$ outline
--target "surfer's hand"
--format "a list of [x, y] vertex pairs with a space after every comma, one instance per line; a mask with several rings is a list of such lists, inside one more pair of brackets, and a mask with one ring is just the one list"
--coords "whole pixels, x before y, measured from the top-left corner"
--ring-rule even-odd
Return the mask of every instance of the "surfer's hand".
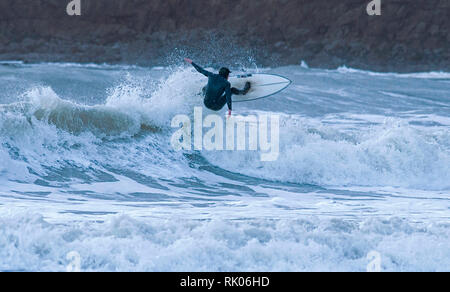
[[192, 64], [193, 62], [191, 59], [187, 58], [186, 58], [183, 60], [187, 63]]
[[230, 109], [228, 112], [228, 118], [231, 117], [232, 113], [232, 111]]

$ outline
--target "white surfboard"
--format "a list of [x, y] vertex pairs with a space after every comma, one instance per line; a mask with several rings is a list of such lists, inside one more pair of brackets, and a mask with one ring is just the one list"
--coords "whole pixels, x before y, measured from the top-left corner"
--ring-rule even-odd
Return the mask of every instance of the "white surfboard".
[[243, 89], [247, 81], [251, 83], [251, 88], [249, 92], [245, 95], [232, 95], [233, 102], [246, 102], [268, 97], [278, 93], [282, 91], [288, 87], [292, 82], [287, 78], [279, 75], [271, 74], [261, 74], [246, 74], [234, 76], [230, 77], [229, 80], [232, 87], [239, 89]]

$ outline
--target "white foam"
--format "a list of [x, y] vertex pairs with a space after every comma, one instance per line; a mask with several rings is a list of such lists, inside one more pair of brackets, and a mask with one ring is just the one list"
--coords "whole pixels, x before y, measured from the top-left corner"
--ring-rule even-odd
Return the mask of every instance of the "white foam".
[[398, 73], [390, 72], [382, 73], [376, 72], [357, 69], [351, 68], [344, 66], [340, 66], [336, 71], [340, 73], [347, 74], [353, 74], [355, 73], [366, 74], [370, 76], [392, 77], [405, 78], [429, 79], [450, 79], [450, 72], [428, 72], [406, 73]]
[[309, 69], [309, 67], [305, 61], [303, 60], [302, 59], [300, 67], [304, 69]]
[[384, 119], [384, 124], [371, 126], [367, 128], [361, 126], [343, 131], [330, 125], [324, 125], [312, 119], [296, 119], [291, 117], [283, 120], [280, 135], [280, 155], [277, 161], [269, 163], [260, 162], [257, 152], [216, 152], [212, 153], [204, 152], [209, 161], [231, 171], [238, 169], [240, 173], [276, 181], [313, 184], [330, 186], [339, 185], [384, 186], [382, 185], [413, 187], [427, 189], [450, 189], [450, 144], [446, 142], [444, 137], [448, 137], [448, 131], [439, 129], [435, 131], [423, 131], [404, 122], [394, 119]]
[[202, 105], [202, 99], [199, 94], [201, 92], [202, 80], [198, 75], [192, 76], [192, 69], [180, 69], [169, 75], [169, 77], [160, 81], [158, 86], [150, 92], [146, 91], [146, 84], [137, 84], [133, 82], [132, 78], [119, 86], [113, 89], [106, 102], [106, 105], [120, 110], [132, 115], [138, 115], [146, 123], [160, 127], [165, 127], [170, 126], [172, 117], [178, 114], [191, 114], [193, 105]]
[[51, 224], [38, 214], [7, 214], [0, 217], [0, 270], [37, 271], [65, 271], [70, 262], [66, 257], [69, 252], [75, 251], [80, 255], [82, 271], [303, 271], [365, 271], [370, 261], [366, 256], [372, 251], [379, 252], [382, 271], [448, 271], [450, 255], [449, 225], [415, 224], [398, 218], [365, 220], [360, 222], [348, 220], [323, 220], [312, 218], [300, 218], [296, 220], [267, 220], [236, 222], [221, 220], [203, 221], [177, 220], [136, 220], [126, 216], [113, 216], [104, 223], [81, 223]]
[[24, 63], [23, 61], [7, 60], [3, 61], [0, 61], [0, 64], [3, 65], [23, 65]]

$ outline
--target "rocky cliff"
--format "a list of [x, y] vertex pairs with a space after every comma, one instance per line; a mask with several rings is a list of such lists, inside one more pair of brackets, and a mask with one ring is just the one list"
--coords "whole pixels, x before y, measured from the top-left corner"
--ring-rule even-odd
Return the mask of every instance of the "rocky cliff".
[[0, 0], [0, 59], [19, 59], [32, 62], [51, 61], [127, 63], [147, 65], [168, 64], [185, 54], [210, 65], [225, 63], [232, 66], [244, 62], [254, 62], [258, 64], [274, 66], [299, 63], [304, 59], [310, 66], [332, 68], [342, 65], [381, 71], [418, 71], [441, 70], [450, 71], [450, 0], [381, 0], [382, 16], [368, 16], [366, 8], [370, 0], [143, 0], [81, 0], [81, 16], [67, 16], [66, 7], [70, 0]]

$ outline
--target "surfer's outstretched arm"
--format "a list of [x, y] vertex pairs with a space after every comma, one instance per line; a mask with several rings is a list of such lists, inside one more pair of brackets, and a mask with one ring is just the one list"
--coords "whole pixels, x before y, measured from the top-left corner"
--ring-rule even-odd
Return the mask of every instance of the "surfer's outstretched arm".
[[207, 77], [211, 76], [212, 75], [214, 74], [204, 69], [193, 62], [191, 63], [194, 68], [200, 73], [206, 76]]
[[212, 75], [214, 74], [204, 69], [198, 65], [196, 64], [191, 60], [187, 58], [185, 60], [186, 62], [191, 64], [198, 72], [206, 76], [207, 77], [211, 76]]

